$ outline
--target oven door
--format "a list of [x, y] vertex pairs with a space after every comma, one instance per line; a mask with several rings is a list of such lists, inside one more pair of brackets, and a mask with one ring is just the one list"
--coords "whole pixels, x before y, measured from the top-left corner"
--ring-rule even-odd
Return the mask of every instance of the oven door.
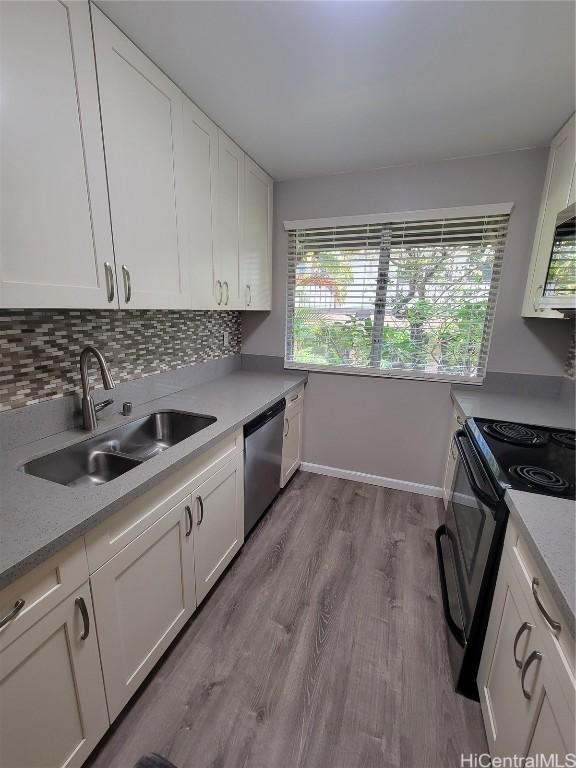
[[458, 453], [457, 465], [445, 523], [436, 532], [436, 541], [444, 614], [449, 632], [451, 659], [456, 672], [468, 640], [488, 563], [497, 526], [496, 513], [500, 500], [492, 486], [472, 442], [464, 430], [459, 430], [454, 436], [454, 443]]

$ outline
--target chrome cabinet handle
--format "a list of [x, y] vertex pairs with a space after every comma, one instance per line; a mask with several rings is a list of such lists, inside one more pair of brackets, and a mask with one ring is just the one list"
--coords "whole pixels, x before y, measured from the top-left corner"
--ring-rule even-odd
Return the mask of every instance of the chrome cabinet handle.
[[108, 302], [113, 302], [115, 293], [113, 272], [111, 264], [109, 262], [105, 262], [104, 265], [105, 271], [105, 275], [107, 290], [107, 298]]
[[532, 651], [525, 663], [522, 669], [521, 680], [522, 691], [524, 696], [527, 700], [531, 700], [532, 696], [532, 693], [527, 692], [525, 688], [525, 677], [529, 667], [531, 666], [533, 662], [542, 660], [542, 654], [537, 651]]
[[25, 600], [21, 599], [17, 599], [13, 607], [0, 621], [0, 629], [1, 629], [17, 616], [24, 607], [25, 605]]
[[130, 302], [132, 294], [130, 273], [126, 265], [122, 265], [123, 280], [124, 284], [125, 298], [126, 303]]
[[191, 535], [193, 527], [193, 523], [191, 507], [188, 505], [186, 505], [185, 508], [188, 520], [188, 526], [185, 533], [185, 536], [188, 537]]
[[222, 295], [223, 297], [222, 288], [222, 282], [219, 280], [216, 281], [216, 286], [218, 287], [218, 291], [217, 304], [219, 307], [222, 303]]
[[247, 306], [250, 306], [252, 301], [251, 296], [251, 288], [250, 284], [246, 284], [246, 302]]
[[225, 280], [223, 284], [226, 288], [226, 298], [224, 302], [224, 305], [227, 306], [229, 301], [229, 288], [227, 280], [226, 282]]
[[199, 495], [195, 497], [198, 504], [199, 510], [199, 516], [197, 524], [199, 526], [202, 524], [204, 516], [204, 508], [203, 501], [202, 497]]
[[297, 400], [299, 396], [300, 395], [296, 394], [290, 398], [290, 402], [293, 402]]
[[524, 632], [532, 630], [532, 625], [528, 622], [524, 622], [519, 629], [515, 637], [513, 647], [513, 654], [515, 663], [518, 668], [521, 669], [523, 665], [522, 661], [518, 659], [517, 654], [517, 646], [520, 639]]
[[544, 607], [538, 595], [537, 590], [539, 586], [539, 580], [537, 577], [533, 577], [532, 582], [532, 592], [536, 603], [540, 611], [551, 628], [556, 632], [560, 632], [561, 628], [561, 624], [550, 616], [550, 615]]
[[83, 630], [80, 636], [80, 640], [85, 640], [88, 638], [90, 630], [90, 625], [89, 616], [85, 601], [83, 597], [77, 597], [75, 601], [76, 606], [79, 608], [81, 615], [83, 623]]
[[290, 423], [288, 419], [285, 419], [285, 423], [286, 425], [284, 435], [284, 437], [287, 437], [289, 432]]

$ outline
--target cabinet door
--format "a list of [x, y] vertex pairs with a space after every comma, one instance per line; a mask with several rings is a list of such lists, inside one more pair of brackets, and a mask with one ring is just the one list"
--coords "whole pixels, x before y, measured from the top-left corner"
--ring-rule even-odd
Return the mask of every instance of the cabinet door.
[[194, 542], [195, 556], [196, 590], [198, 604], [203, 600], [242, 545], [244, 537], [243, 502], [243, 453], [239, 457], [230, 462], [200, 486], [193, 494], [193, 502], [195, 510], [195, 538]]
[[557, 216], [568, 204], [571, 198], [576, 161], [575, 124], [574, 115], [553, 140], [550, 150], [548, 166], [536, 232], [533, 252], [522, 314], [529, 317], [562, 317], [561, 313], [551, 310], [540, 310], [538, 305], [541, 298], [549, 263]]
[[115, 718], [149, 672], [195, 608], [194, 562], [193, 551], [193, 527], [187, 501], [174, 508], [123, 549], [91, 576], [91, 581], [107, 700], [111, 721]]
[[183, 230], [183, 215], [179, 171], [182, 161], [182, 97], [178, 88], [94, 6], [92, 10], [96, 59], [116, 264], [120, 291], [120, 305], [132, 308], [190, 308], [189, 267]]
[[294, 407], [287, 407], [285, 413], [285, 424], [282, 453], [281, 487], [284, 487], [288, 481], [300, 465], [301, 461], [302, 426], [303, 412], [303, 404], [300, 400]]
[[552, 682], [552, 687], [543, 686], [542, 702], [535, 721], [532, 734], [526, 755], [534, 758], [538, 755], [558, 755], [558, 765], [566, 764], [565, 760], [567, 755], [576, 753], [574, 694], [570, 703], [557, 697], [558, 689]]
[[245, 190], [243, 210], [243, 245], [241, 253], [241, 269], [242, 277], [240, 289], [245, 308], [251, 310], [265, 310], [271, 308], [272, 233], [272, 203], [273, 181], [246, 155], [245, 162]]
[[240, 255], [242, 224], [241, 214], [243, 205], [244, 185], [244, 152], [219, 129], [218, 134], [218, 166], [216, 192], [215, 233], [214, 241], [215, 247], [217, 301], [221, 309], [241, 309], [239, 288], [240, 282]]
[[[82, 765], [108, 727], [108, 717], [89, 588], [86, 583], [36, 623], [0, 654], [0, 765], [12, 768], [76, 768]], [[77, 600], [84, 600], [87, 618], [85, 625]]]
[[541, 648], [539, 632], [523, 594], [516, 580], [509, 558], [504, 552], [501, 562], [478, 677], [479, 694], [489, 748], [492, 756], [506, 756], [523, 753], [529, 737], [531, 725], [537, 710], [542, 674], [541, 661], [537, 660], [531, 664], [524, 681], [525, 690], [532, 696], [529, 700], [523, 693], [522, 680], [522, 668], [532, 652]]
[[183, 97], [184, 132], [183, 136], [184, 154], [183, 179], [186, 195], [185, 224], [190, 262], [192, 306], [195, 309], [213, 309], [217, 307], [213, 245], [213, 203], [218, 155], [218, 134], [216, 126], [187, 98]]
[[116, 306], [114, 266], [96, 81], [88, 4], [83, 2], [58, 2], [49, 0], [41, 3], [9, 2], [0, 4], [0, 70], [2, 101], [0, 118], [0, 305], [6, 307], [98, 308]]

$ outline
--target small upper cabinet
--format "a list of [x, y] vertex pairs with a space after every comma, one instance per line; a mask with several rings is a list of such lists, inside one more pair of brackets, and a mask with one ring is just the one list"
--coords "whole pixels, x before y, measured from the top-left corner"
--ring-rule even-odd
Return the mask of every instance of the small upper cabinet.
[[183, 222], [184, 215], [180, 174], [182, 167], [182, 96], [178, 88], [94, 6], [92, 12], [96, 61], [115, 253], [120, 293], [120, 306], [131, 308], [190, 308], [189, 261]]
[[523, 317], [561, 318], [562, 314], [558, 311], [540, 308], [541, 301], [551, 254], [557, 217], [575, 198], [575, 170], [576, 164], [575, 133], [576, 127], [574, 114], [552, 141], [540, 210], [539, 214], [522, 313]]
[[183, 100], [183, 167], [182, 174], [185, 196], [185, 218], [186, 232], [192, 277], [191, 283], [192, 309], [213, 309], [217, 307], [213, 244], [213, 220], [216, 173], [218, 158], [218, 130], [214, 123], [184, 95]]
[[32, 307], [102, 308], [116, 305], [114, 267], [89, 10], [87, 3], [49, 1], [40, 3], [0, 3], [0, 71], [2, 100], [0, 134], [0, 306], [13, 308]]
[[244, 192], [244, 152], [219, 129], [218, 134], [218, 160], [216, 190], [215, 228], [214, 239], [216, 288], [216, 304], [222, 309], [240, 309], [240, 254], [242, 230], [242, 212]]
[[246, 155], [245, 160], [245, 188], [243, 212], [243, 240], [241, 254], [241, 291], [245, 291], [241, 297], [247, 310], [267, 310], [271, 308], [272, 229], [272, 210], [273, 180]]

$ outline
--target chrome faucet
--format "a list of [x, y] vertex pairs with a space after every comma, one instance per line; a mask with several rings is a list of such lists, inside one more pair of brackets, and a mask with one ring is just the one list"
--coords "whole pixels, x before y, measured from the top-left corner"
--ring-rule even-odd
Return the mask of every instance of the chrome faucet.
[[96, 347], [89, 345], [84, 348], [80, 355], [80, 370], [83, 396], [82, 401], [83, 425], [84, 429], [90, 431], [95, 429], [97, 425], [97, 413], [114, 402], [113, 399], [108, 399], [95, 405], [93, 399], [91, 392], [88, 371], [88, 360], [91, 353], [95, 357], [99, 364], [104, 389], [109, 390], [114, 389], [115, 382], [104, 358], [102, 354]]

